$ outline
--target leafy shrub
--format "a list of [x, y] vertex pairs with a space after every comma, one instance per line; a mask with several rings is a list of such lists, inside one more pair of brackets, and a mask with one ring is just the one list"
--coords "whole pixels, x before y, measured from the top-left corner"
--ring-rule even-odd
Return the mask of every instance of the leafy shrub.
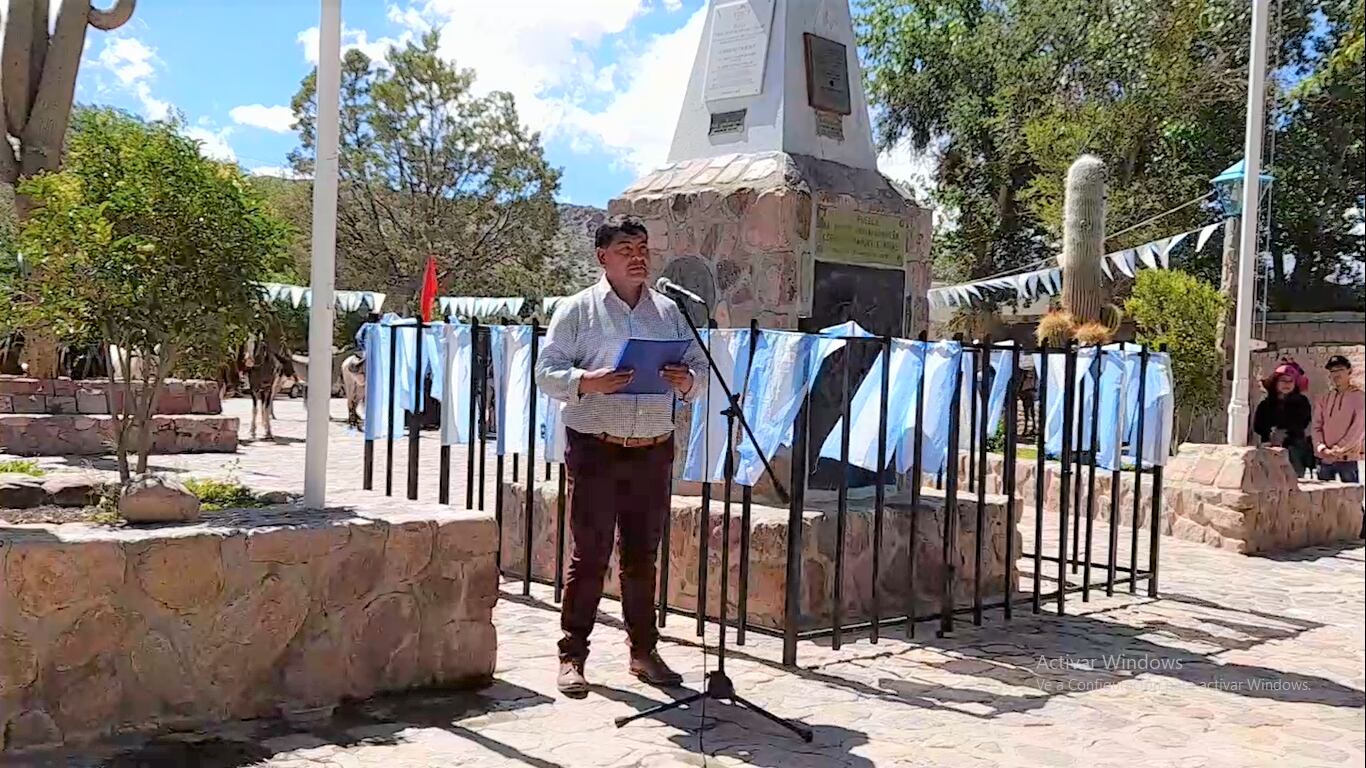
[[21, 474], [36, 477], [42, 477], [47, 473], [34, 460], [22, 459], [11, 459], [9, 460], [0, 460], [0, 474]]
[[1145, 270], [1138, 273], [1130, 298], [1125, 302], [1125, 312], [1136, 324], [1138, 342], [1155, 347], [1165, 344], [1171, 357], [1173, 381], [1177, 409], [1193, 417], [1218, 409], [1223, 405], [1222, 364], [1218, 324], [1226, 309], [1227, 299], [1213, 286], [1187, 273], [1175, 270]]
[[184, 481], [184, 486], [200, 500], [202, 510], [213, 511], [232, 508], [247, 508], [260, 506], [260, 500], [250, 489], [232, 480], [225, 480], [190, 478]]

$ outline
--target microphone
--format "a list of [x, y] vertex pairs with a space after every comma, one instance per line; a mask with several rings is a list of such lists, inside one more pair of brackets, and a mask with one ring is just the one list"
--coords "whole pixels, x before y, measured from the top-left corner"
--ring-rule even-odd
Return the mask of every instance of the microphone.
[[685, 298], [702, 305], [707, 306], [707, 302], [697, 294], [668, 279], [667, 277], [662, 277], [657, 280], [654, 286], [656, 290], [672, 298], [676, 301], [680, 298]]

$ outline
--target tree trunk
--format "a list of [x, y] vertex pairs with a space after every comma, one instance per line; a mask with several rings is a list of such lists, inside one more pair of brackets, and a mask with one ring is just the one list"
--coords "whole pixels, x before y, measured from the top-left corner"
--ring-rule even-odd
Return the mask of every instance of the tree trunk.
[[1061, 263], [1063, 273], [1062, 304], [1078, 324], [1102, 321], [1102, 309], [1106, 301], [1102, 279], [1101, 260], [1104, 254], [1105, 210], [1105, 167], [1100, 159], [1090, 155], [1084, 155], [1075, 161], [1068, 171], [1065, 198], [1063, 249]]

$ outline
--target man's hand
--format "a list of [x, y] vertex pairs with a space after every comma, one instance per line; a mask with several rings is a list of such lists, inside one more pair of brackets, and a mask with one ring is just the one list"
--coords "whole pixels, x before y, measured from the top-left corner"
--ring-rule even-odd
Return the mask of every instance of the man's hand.
[[687, 366], [679, 364], [670, 364], [661, 368], [660, 376], [681, 395], [685, 395], [692, 390], [693, 383], [693, 374]]
[[633, 377], [634, 373], [631, 369], [618, 369], [604, 368], [584, 373], [579, 382], [579, 395], [596, 394], [613, 394], [618, 392], [629, 384]]

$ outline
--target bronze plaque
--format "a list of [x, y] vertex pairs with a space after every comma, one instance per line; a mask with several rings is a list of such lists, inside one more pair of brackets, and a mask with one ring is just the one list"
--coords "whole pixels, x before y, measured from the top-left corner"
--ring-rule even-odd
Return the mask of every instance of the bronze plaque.
[[846, 46], [841, 43], [809, 33], [804, 33], [806, 70], [808, 90], [808, 102], [813, 109], [844, 115], [851, 114], [851, 96]]

